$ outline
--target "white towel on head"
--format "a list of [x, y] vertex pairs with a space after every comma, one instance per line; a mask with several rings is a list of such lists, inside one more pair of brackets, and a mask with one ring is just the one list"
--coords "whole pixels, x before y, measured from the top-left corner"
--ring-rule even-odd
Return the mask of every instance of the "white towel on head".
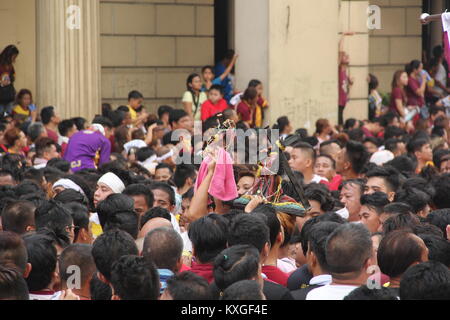
[[59, 180], [53, 184], [53, 189], [60, 186], [64, 188], [65, 189], [71, 189], [76, 191], [84, 195], [86, 195], [85, 194], [81, 187], [71, 180], [69, 179], [61, 179]]
[[98, 183], [102, 183], [108, 186], [115, 193], [121, 193], [125, 190], [125, 186], [123, 182], [118, 176], [111, 172], [109, 172], [104, 175], [98, 180]]
[[101, 133], [105, 136], [106, 134], [105, 135], [105, 130], [103, 126], [99, 124], [92, 124], [91, 129], [92, 127], [93, 131], [97, 131]]
[[140, 149], [148, 146], [144, 141], [140, 139], [136, 139], [129, 142], [124, 145], [124, 149], [128, 155], [129, 150], [134, 147], [138, 148]]

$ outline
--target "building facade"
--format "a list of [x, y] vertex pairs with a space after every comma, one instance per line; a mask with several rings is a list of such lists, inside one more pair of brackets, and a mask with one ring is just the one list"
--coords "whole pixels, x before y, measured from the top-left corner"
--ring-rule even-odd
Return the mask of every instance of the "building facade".
[[[345, 49], [350, 55], [349, 73], [355, 81], [345, 113], [346, 117], [366, 118], [367, 114], [368, 73], [378, 76], [381, 92], [388, 92], [394, 71], [401, 68], [412, 59], [421, 59], [425, 35], [429, 47], [439, 43], [443, 35], [439, 23], [426, 29], [421, 27], [418, 20], [420, 13], [428, 8], [430, 14], [445, 11], [446, 1], [398, 0], [214, 0], [1, 0], [0, 5], [0, 20], [9, 27], [0, 33], [0, 47], [15, 43], [21, 52], [16, 65], [17, 78], [16, 89], [25, 88], [31, 89], [39, 106], [55, 105], [63, 117], [80, 115], [90, 119], [100, 112], [101, 102], [107, 102], [115, 106], [125, 104], [128, 91], [136, 89], [145, 95], [145, 105], [151, 112], [164, 103], [180, 107], [182, 94], [186, 89], [186, 80], [189, 73], [200, 72], [202, 66], [215, 64], [224, 48], [233, 48], [240, 55], [235, 71], [237, 90], [244, 90], [249, 80], [256, 78], [263, 81], [270, 108], [266, 115], [266, 123], [272, 123], [281, 115], [288, 115], [295, 127], [313, 128], [318, 117], [337, 122], [338, 80], [338, 44], [342, 31], [355, 31], [355, 35], [345, 39]], [[369, 30], [367, 22], [370, 17], [368, 9], [371, 4], [380, 7], [381, 29]]]

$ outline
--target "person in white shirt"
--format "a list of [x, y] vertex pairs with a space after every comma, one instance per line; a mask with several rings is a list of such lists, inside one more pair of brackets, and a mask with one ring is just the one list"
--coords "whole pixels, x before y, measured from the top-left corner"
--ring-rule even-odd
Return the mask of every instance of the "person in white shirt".
[[332, 276], [328, 272], [328, 268], [326, 260], [326, 240], [329, 235], [341, 225], [336, 222], [326, 222], [320, 222], [312, 226], [306, 236], [308, 245], [306, 257], [308, 270], [312, 273], [313, 277], [310, 281], [308, 287], [292, 291], [291, 293], [295, 300], [305, 300], [308, 293], [317, 288], [330, 284], [332, 280]]
[[303, 142], [298, 142], [292, 145], [289, 153], [290, 155], [289, 165], [293, 171], [297, 171], [302, 173], [304, 177], [304, 183], [307, 184], [314, 183], [329, 182], [326, 178], [314, 174], [314, 169], [316, 154], [313, 148], [310, 144]]
[[367, 280], [370, 275], [367, 271], [369, 267], [373, 264], [374, 252], [370, 233], [364, 225], [353, 223], [347, 223], [340, 226], [327, 238], [326, 249], [326, 260], [328, 270], [332, 277], [331, 283], [313, 290], [308, 293], [305, 300], [342, 300], [352, 291], [362, 285], [367, 284]]

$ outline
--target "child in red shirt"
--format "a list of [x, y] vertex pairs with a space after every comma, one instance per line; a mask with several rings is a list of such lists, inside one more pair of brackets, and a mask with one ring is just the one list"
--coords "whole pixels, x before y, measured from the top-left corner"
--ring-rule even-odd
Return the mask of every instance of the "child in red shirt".
[[218, 85], [212, 85], [208, 92], [208, 100], [204, 102], [201, 108], [201, 120], [204, 121], [217, 114], [222, 112], [228, 108], [228, 105], [226, 101], [223, 97], [223, 93], [222, 86]]

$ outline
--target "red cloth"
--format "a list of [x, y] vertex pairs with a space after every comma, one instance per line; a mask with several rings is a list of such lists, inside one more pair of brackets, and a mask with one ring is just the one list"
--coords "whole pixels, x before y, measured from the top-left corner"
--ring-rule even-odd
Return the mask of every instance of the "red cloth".
[[266, 275], [268, 279], [285, 287], [287, 287], [287, 280], [288, 282], [289, 275], [281, 271], [281, 270], [274, 266], [263, 266], [262, 268], [262, 272]]
[[191, 268], [187, 266], [184, 264], [183, 263], [179, 271], [179, 273], [181, 273], [187, 271], [191, 271]]
[[228, 108], [228, 105], [225, 99], [221, 99], [217, 104], [213, 104], [210, 100], [205, 101], [202, 106], [201, 109], [201, 120], [204, 121], [217, 114], [218, 113], [222, 112]]
[[211, 264], [201, 264], [194, 262], [193, 261], [192, 266], [190, 271], [204, 278], [209, 282], [207, 283], [211, 283], [214, 281], [213, 270], [213, 265]]
[[58, 143], [58, 134], [54, 131], [50, 129], [46, 128], [46, 133], [47, 131], [48, 138], [52, 139], [55, 143]]
[[419, 89], [421, 85], [420, 86], [420, 82], [416, 79], [412, 77], [409, 77], [408, 84], [407, 89], [406, 87], [407, 101], [407, 105], [413, 106], [417, 106], [422, 107], [425, 103], [424, 99], [423, 97], [416, 94], [417, 89]]
[[61, 157], [64, 157], [64, 155], [68, 145], [68, 143], [62, 143], [61, 148]]
[[244, 101], [242, 101], [237, 105], [236, 110], [242, 121], [248, 122], [252, 120], [252, 114], [251, 107]]
[[366, 138], [367, 137], [375, 137], [364, 125], [361, 129], [363, 132]]
[[401, 99], [404, 105], [405, 105], [406, 101], [406, 96], [405, 92], [401, 88], [397, 87], [392, 90], [390, 100], [390, 105], [389, 110], [394, 113], [394, 114], [399, 115], [399, 113], [396, 106], [395, 100], [400, 99]]
[[342, 180], [342, 176], [338, 174], [336, 174], [332, 180], [332, 181], [329, 182], [321, 181], [321, 183], [327, 186], [330, 191], [338, 191], [343, 179]]
[[111, 144], [111, 153], [112, 153], [116, 152], [115, 143], [115, 137], [112, 133], [112, 135], [110, 135], [109, 140]]
[[346, 69], [340, 68], [339, 71], [339, 106], [345, 107], [348, 101], [348, 77]]

